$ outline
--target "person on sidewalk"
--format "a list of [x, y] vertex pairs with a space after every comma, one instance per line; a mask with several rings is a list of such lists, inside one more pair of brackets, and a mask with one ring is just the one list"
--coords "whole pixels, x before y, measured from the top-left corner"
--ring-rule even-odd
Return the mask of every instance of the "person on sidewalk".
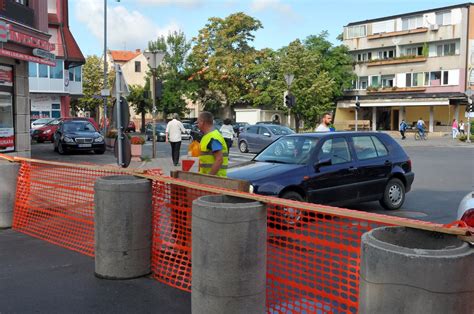
[[426, 126], [424, 121], [420, 116], [419, 120], [418, 120], [416, 125], [418, 132], [419, 133], [421, 138], [425, 137], [424, 136], [425, 130], [425, 126]]
[[332, 115], [329, 113], [325, 113], [323, 116], [319, 125], [315, 130], [315, 132], [329, 132], [330, 130], [329, 124], [330, 125], [332, 121]]
[[399, 130], [402, 137], [402, 140], [406, 139], [405, 134], [407, 127], [408, 127], [404, 119], [403, 118], [400, 124], [399, 129]]
[[219, 131], [220, 131], [227, 145], [229, 151], [232, 146], [232, 145], [235, 134], [233, 127], [231, 124], [231, 120], [229, 119], [225, 119], [224, 122]]
[[461, 120], [459, 124], [459, 131], [461, 135], [465, 135], [465, 125], [463, 121]]
[[452, 138], [455, 139], [456, 139], [457, 136], [459, 131], [458, 130], [458, 124], [456, 119], [453, 119], [452, 128]]
[[166, 142], [169, 142], [171, 145], [172, 154], [172, 158], [174, 166], [178, 166], [179, 162], [180, 150], [182, 138], [182, 133], [185, 133], [185, 129], [183, 125], [179, 120], [179, 115], [176, 113], [173, 114], [173, 120], [169, 121], [166, 127]]
[[200, 143], [200, 154], [199, 158], [200, 164], [200, 173], [205, 174], [215, 175], [223, 177], [227, 177], [228, 157], [228, 150], [226, 142], [218, 130], [213, 129], [213, 122], [214, 118], [212, 114], [204, 111], [200, 113], [198, 119], [197, 118], [198, 127], [204, 134]]

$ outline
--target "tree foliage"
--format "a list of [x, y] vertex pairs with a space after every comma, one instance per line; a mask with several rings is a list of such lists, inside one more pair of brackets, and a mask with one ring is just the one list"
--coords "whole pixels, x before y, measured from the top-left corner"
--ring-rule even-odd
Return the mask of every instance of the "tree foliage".
[[89, 111], [95, 113], [96, 109], [103, 103], [102, 99], [94, 97], [95, 96], [100, 95], [100, 93], [103, 88], [103, 68], [102, 59], [95, 55], [86, 57], [86, 62], [83, 66], [82, 80], [83, 90], [83, 97], [80, 98], [76, 104], [77, 108], [74, 108], [74, 111]]
[[145, 132], [145, 117], [146, 113], [150, 112], [152, 108], [152, 103], [150, 98], [145, 96], [145, 90], [147, 90], [147, 86], [143, 87], [139, 85], [129, 85], [130, 93], [127, 97], [127, 100], [133, 108], [136, 114], [141, 115], [141, 121], [142, 119], [141, 128], [141, 132]]

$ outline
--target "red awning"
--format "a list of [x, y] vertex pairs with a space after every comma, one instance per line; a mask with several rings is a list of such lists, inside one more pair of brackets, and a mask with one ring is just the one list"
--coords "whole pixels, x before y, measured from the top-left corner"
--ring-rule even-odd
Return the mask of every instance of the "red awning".
[[78, 66], [85, 64], [85, 59], [82, 53], [73, 36], [68, 27], [62, 25], [59, 29], [62, 34], [64, 50], [65, 67], [70, 68]]

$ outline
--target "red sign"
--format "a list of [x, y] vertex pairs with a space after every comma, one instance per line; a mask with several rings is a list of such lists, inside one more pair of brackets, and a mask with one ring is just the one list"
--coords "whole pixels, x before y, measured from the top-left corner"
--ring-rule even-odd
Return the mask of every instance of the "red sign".
[[28, 55], [21, 53], [4, 49], [0, 49], [0, 56], [4, 56], [17, 59], [23, 60], [25, 61], [39, 63], [48, 65], [52, 66], [56, 66], [56, 62], [40, 58], [34, 56]]
[[0, 68], [0, 82], [8, 83], [12, 83], [13, 79], [12, 75], [12, 71], [11, 70], [7, 70], [7, 71]]
[[55, 49], [55, 45], [50, 43], [48, 42], [50, 41], [43, 40], [30, 35], [25, 34], [11, 29], [11, 27], [10, 26], [9, 33], [9, 41], [11, 41], [19, 43], [23, 45], [36, 48], [40, 48], [48, 51], [52, 51]]

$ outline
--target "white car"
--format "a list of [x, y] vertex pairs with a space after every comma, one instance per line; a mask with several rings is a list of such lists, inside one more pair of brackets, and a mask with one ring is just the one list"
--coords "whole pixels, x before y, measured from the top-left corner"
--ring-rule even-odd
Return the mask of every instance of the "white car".
[[474, 228], [474, 190], [473, 192], [469, 192], [462, 200], [459, 205], [457, 213], [457, 219], [460, 220], [464, 221], [469, 227]]
[[35, 120], [32, 122], [31, 123], [31, 130], [33, 131], [37, 129], [54, 120], [56, 119], [54, 118], [42, 118]]

